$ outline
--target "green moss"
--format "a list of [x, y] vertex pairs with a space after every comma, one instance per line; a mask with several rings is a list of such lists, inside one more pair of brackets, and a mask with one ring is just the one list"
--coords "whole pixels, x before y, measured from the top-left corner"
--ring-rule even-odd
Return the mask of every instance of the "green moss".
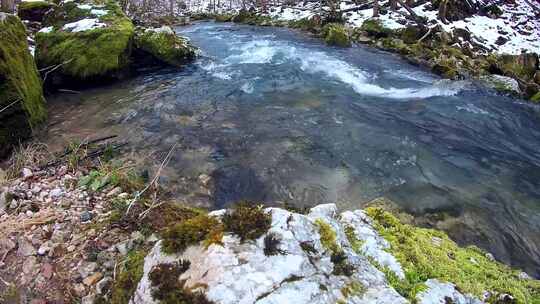
[[364, 21], [361, 27], [361, 30], [365, 31], [369, 36], [373, 36], [377, 38], [381, 38], [390, 36], [393, 32], [391, 29], [384, 27], [381, 21], [377, 19], [369, 19], [365, 21]]
[[351, 282], [342, 287], [341, 290], [342, 295], [347, 299], [347, 298], [355, 296], [362, 296], [367, 290], [367, 289], [361, 282], [355, 281], [351, 281]]
[[262, 204], [257, 206], [246, 202], [239, 202], [223, 216], [222, 220], [225, 231], [234, 233], [239, 237], [242, 242], [248, 240], [254, 240], [260, 237], [270, 229], [272, 220], [271, 214], [264, 211]]
[[163, 234], [163, 247], [165, 252], [170, 253], [179, 253], [184, 251], [188, 247], [192, 245], [196, 245], [205, 240], [210, 235], [212, 231], [219, 228], [220, 224], [218, 220], [205, 214], [203, 215], [199, 215], [174, 225], [165, 230]]
[[530, 101], [537, 103], [540, 102], [540, 92], [538, 92], [530, 98]]
[[182, 260], [178, 262], [154, 265], [149, 274], [149, 279], [153, 286], [152, 295], [153, 298], [163, 304], [209, 304], [213, 303], [207, 299], [204, 294], [191, 291], [184, 286], [185, 281], [179, 281], [179, 276], [189, 269], [190, 265], [189, 261]]
[[146, 251], [141, 250], [128, 253], [125, 262], [121, 268], [113, 285], [111, 293], [111, 304], [127, 304], [129, 301], [143, 275], [144, 259], [146, 255]]
[[322, 245], [325, 249], [331, 253], [331, 261], [334, 265], [333, 274], [336, 275], [340, 275], [351, 276], [353, 272], [354, 268], [348, 262], [346, 255], [343, 250], [337, 242], [337, 237], [336, 233], [331, 226], [322, 219], [315, 219], [315, 224], [318, 229], [320, 237], [320, 241]]
[[320, 241], [323, 247], [328, 251], [333, 252], [337, 252], [341, 251], [341, 247], [337, 243], [337, 238], [336, 233], [331, 226], [322, 219], [318, 218], [320, 219], [316, 219], [315, 224], [318, 228], [320, 236]]
[[364, 242], [364, 241], [358, 239], [355, 234], [354, 227], [347, 225], [345, 228], [345, 233], [348, 240], [350, 244], [352, 249], [357, 253], [361, 253], [361, 247], [363, 246]]
[[329, 23], [324, 26], [322, 31], [325, 42], [329, 45], [344, 47], [347, 47], [351, 45], [350, 39], [346, 29], [342, 24], [333, 23]]
[[297, 20], [290, 21], [288, 24], [289, 27], [314, 32], [319, 32], [321, 28], [321, 24], [319, 20], [315, 18], [311, 17], [313, 18], [304, 18]]
[[131, 41], [134, 34], [134, 28], [132, 23], [121, 10], [116, 2], [108, 2], [105, 8], [109, 13], [99, 18], [101, 22], [108, 25], [104, 27], [80, 32], [67, 32], [60, 29], [62, 25], [74, 19], [82, 18], [71, 17], [71, 14], [76, 15], [84, 12], [75, 8], [66, 10], [68, 4], [61, 6], [66, 12], [67, 17], [55, 22], [55, 30], [49, 33], [37, 33], [36, 38], [37, 47], [35, 52], [39, 67], [45, 67], [62, 64], [60, 70], [62, 74], [76, 78], [85, 78], [101, 76], [112, 76], [117, 72], [127, 67], [131, 50]]
[[16, 16], [0, 13], [0, 59], [0, 108], [8, 107], [0, 115], [0, 158], [5, 154], [10, 146], [18, 144], [20, 140], [29, 136], [32, 128], [45, 120], [47, 116], [41, 81], [33, 58], [28, 49], [26, 30], [23, 24]]
[[220, 15], [216, 15], [215, 17], [215, 21], [218, 22], [228, 22], [232, 21], [233, 15], [227, 14], [222, 14]]
[[520, 303], [540, 303], [540, 282], [536, 280], [525, 280], [519, 278], [519, 271], [511, 269], [507, 266], [489, 259], [484, 252], [475, 247], [461, 248], [445, 234], [439, 231], [414, 227], [402, 223], [389, 213], [379, 208], [367, 208], [366, 212], [374, 221], [376, 230], [390, 243], [390, 252], [396, 257], [403, 267], [406, 276], [405, 280], [400, 280], [386, 270], [387, 278], [399, 293], [411, 299], [420, 291], [424, 289], [423, 283], [428, 279], [433, 278], [454, 283], [460, 291], [481, 297], [486, 290], [496, 294], [501, 293], [507, 293], [511, 295]]
[[407, 26], [407, 27], [399, 31], [400, 38], [406, 43], [409, 44], [413, 44], [417, 42], [421, 37], [422, 33], [420, 28], [416, 26]]
[[156, 31], [150, 29], [146, 30], [141, 29], [136, 32], [135, 39], [135, 46], [141, 50], [153, 56], [160, 61], [175, 66], [181, 66], [190, 60], [194, 59], [196, 54], [196, 48], [191, 45], [187, 39], [177, 36], [172, 30], [168, 31]]

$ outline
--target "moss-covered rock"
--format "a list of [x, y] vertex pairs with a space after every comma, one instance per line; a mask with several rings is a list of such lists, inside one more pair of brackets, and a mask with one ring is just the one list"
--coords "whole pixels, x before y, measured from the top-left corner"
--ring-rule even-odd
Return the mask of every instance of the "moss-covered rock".
[[194, 59], [196, 55], [196, 48], [190, 44], [188, 40], [182, 37], [176, 35], [174, 31], [169, 26], [165, 26], [155, 29], [137, 29], [135, 37], [135, 44], [136, 48], [149, 54], [161, 62], [175, 66], [180, 66], [184, 64], [188, 61]]
[[233, 15], [227, 14], [220, 14], [215, 16], [215, 21], [218, 22], [228, 22], [232, 21]]
[[24, 1], [19, 4], [18, 9], [18, 16], [23, 20], [27, 20], [31, 21], [42, 22], [46, 13], [52, 8], [57, 5], [46, 1]]
[[493, 55], [489, 56], [488, 59], [491, 65], [489, 70], [493, 73], [500, 74], [511, 77], [518, 78], [526, 81], [533, 80], [535, 74], [539, 67], [539, 59], [537, 54], [533, 53], [525, 53], [518, 55], [510, 55], [506, 54], [497, 56]]
[[419, 26], [407, 26], [407, 27], [399, 31], [400, 38], [406, 43], [409, 44], [413, 44], [417, 42], [423, 35], [426, 31], [422, 28]]
[[12, 146], [18, 144], [20, 140], [30, 137], [32, 128], [45, 120], [47, 116], [41, 81], [32, 56], [29, 52], [25, 27], [18, 17], [0, 12], [0, 110], [0, 158], [4, 157], [10, 150]]
[[361, 30], [367, 33], [367, 34], [376, 38], [381, 38], [390, 36], [393, 32], [391, 29], [385, 27], [380, 20], [376, 19], [369, 19], [365, 21], [364, 21], [361, 27]]
[[492, 75], [484, 75], [480, 77], [480, 80], [486, 85], [500, 92], [504, 93], [508, 93], [514, 95], [518, 95], [521, 93], [518, 82], [514, 79], [506, 76], [496, 75], [490, 74]]
[[57, 65], [62, 65], [56, 72], [63, 76], [78, 79], [92, 78], [104, 76], [118, 77], [121, 71], [128, 66], [134, 28], [132, 22], [122, 11], [117, 3], [111, 1], [102, 6], [80, 5], [70, 2], [61, 4], [46, 21], [49, 27], [38, 32], [36, 36], [36, 58], [39, 67], [47, 67]]
[[303, 19], [289, 21], [288, 24], [289, 27], [317, 33], [321, 31], [322, 24], [321, 17], [317, 15], [309, 18], [301, 18]]
[[481, 299], [486, 293], [489, 297], [486, 303], [503, 303], [496, 300], [502, 294], [510, 294], [515, 300], [509, 303], [538, 303], [540, 299], [540, 281], [522, 278], [520, 272], [495, 261], [488, 254], [473, 246], [461, 248], [444, 233], [436, 230], [420, 228], [401, 223], [396, 217], [380, 208], [372, 207], [366, 209], [367, 214], [372, 218], [376, 229], [390, 244], [389, 252], [395, 256], [405, 271], [405, 279], [400, 280], [387, 269], [383, 269], [391, 285], [401, 294], [413, 300], [418, 291], [423, 289], [427, 279], [437, 279], [443, 281], [455, 283], [457, 289], [464, 293], [470, 293]]
[[346, 29], [342, 24], [335, 23], [326, 24], [323, 28], [322, 32], [325, 42], [329, 45], [331, 45], [343, 47], [347, 47], [351, 45], [350, 38], [348, 33]]

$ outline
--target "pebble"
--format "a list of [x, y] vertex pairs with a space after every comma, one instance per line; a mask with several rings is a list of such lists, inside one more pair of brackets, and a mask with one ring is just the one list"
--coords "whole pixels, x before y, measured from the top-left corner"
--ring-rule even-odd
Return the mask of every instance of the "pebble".
[[26, 212], [26, 216], [28, 217], [32, 217], [33, 216], [33, 212], [31, 210], [27, 210]]
[[112, 277], [108, 276], [107, 276], [103, 278], [96, 284], [96, 293], [100, 295], [102, 295], [108, 292], [112, 285], [113, 281]]
[[117, 196], [119, 197], [117, 198], [124, 199], [128, 198], [129, 194], [125, 192], [121, 193]]
[[80, 214], [80, 218], [81, 222], [85, 222], [90, 221], [93, 217], [92, 213], [91, 213], [88, 211], [84, 211]]
[[22, 174], [24, 178], [28, 178], [32, 176], [33, 176], [33, 174], [31, 170], [27, 168], [23, 168], [22, 170]]
[[95, 273], [87, 277], [83, 280], [83, 283], [88, 286], [92, 286], [97, 282], [102, 279], [103, 276], [102, 273], [98, 272]]
[[117, 195], [121, 193], [122, 191], [123, 190], [119, 187], [116, 187], [114, 188], [105, 195], [108, 197], [112, 197]]
[[49, 192], [50, 197], [54, 198], [58, 198], [62, 196], [63, 195], [63, 191], [61, 189], [57, 188], [54, 189]]
[[23, 257], [32, 256], [36, 254], [36, 251], [32, 244], [27, 240], [23, 238], [20, 238], [18, 242], [18, 246], [17, 255], [21, 257]]

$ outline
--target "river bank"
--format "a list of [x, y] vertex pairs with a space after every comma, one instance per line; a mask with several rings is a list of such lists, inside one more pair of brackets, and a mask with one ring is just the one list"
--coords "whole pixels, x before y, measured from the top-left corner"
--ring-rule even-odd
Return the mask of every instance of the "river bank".
[[[460, 248], [442, 232], [418, 228], [402, 223], [410, 221], [411, 216], [397, 212], [393, 203], [383, 199], [372, 201], [367, 209], [338, 213], [335, 204], [321, 205], [308, 209], [264, 208], [255, 204], [240, 204], [230, 209], [210, 212], [165, 200], [166, 190], [140, 170], [145, 168], [123, 156], [119, 159], [113, 142], [101, 141], [97, 144], [80, 143], [62, 156], [53, 157], [37, 145], [19, 153], [33, 153], [35, 162], [13, 163], [8, 172], [12, 178], [3, 187], [0, 196], [2, 206], [0, 244], [2, 260], [0, 298], [5, 303], [155, 303], [272, 303], [293, 297], [296, 303], [312, 303], [313, 296], [320, 303], [396, 303], [446, 301], [451, 298], [454, 303], [533, 303], [540, 298], [540, 283], [524, 273], [496, 262], [492, 255], [474, 247]], [[95, 151], [115, 151], [116, 159], [108, 152], [97, 157]], [[179, 284], [175, 278], [181, 275], [184, 279]]]

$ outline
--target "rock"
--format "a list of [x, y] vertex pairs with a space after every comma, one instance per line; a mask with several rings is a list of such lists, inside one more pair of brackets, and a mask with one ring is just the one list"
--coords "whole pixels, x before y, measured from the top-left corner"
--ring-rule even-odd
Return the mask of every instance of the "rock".
[[88, 211], [84, 211], [80, 214], [80, 218], [81, 222], [87, 222], [91, 220], [92, 220], [93, 216], [94, 215], [90, 212]]
[[46, 13], [53, 7], [56, 5], [47, 1], [43, 1], [37, 0], [39, 1], [24, 1], [19, 4], [17, 12], [18, 16], [23, 20], [27, 20], [37, 22], [42, 22]]
[[37, 268], [38, 263], [37, 262], [37, 258], [34, 256], [29, 256], [24, 260], [22, 268], [23, 273], [26, 274], [32, 275], [36, 273], [38, 270], [38, 266]]
[[416, 26], [407, 26], [407, 27], [401, 30], [400, 32], [400, 36], [404, 43], [411, 44], [417, 43], [419, 39], [425, 34], [426, 30], [424, 27]]
[[346, 29], [343, 25], [336, 23], [331, 23], [324, 26], [322, 31], [325, 42], [329, 45], [336, 46], [345, 47], [349, 47], [351, 44], [349, 35]]
[[[162, 252], [162, 241], [156, 244], [144, 261], [144, 273], [132, 299], [133, 304], [145, 304], [158, 303], [152, 297], [152, 291], [149, 273], [158, 264], [184, 260], [190, 262], [190, 267], [181, 276], [187, 289], [197, 286], [204, 286], [202, 290], [210, 301], [221, 304], [230, 303], [334, 303], [344, 301], [350, 296], [354, 303], [406, 303], [408, 302], [389, 286], [383, 274], [374, 267], [366, 256], [357, 253], [350, 247], [344, 230], [351, 222], [360, 223], [365, 228], [371, 227], [360, 218], [363, 211], [344, 213], [339, 220], [336, 205], [323, 205], [315, 208], [307, 215], [298, 214], [275, 208], [265, 209], [272, 214], [272, 224], [268, 233], [279, 235], [280, 241], [279, 247], [287, 254], [266, 256], [264, 252], [265, 244], [265, 235], [251, 242], [241, 243], [238, 237], [226, 234], [222, 239], [223, 246], [211, 245], [207, 249], [201, 245], [188, 247], [183, 253], [168, 255]], [[352, 270], [350, 276], [334, 274], [334, 265], [331, 261], [331, 252], [321, 242], [317, 221], [323, 221], [335, 231], [336, 243], [340, 245]], [[359, 286], [362, 292], [348, 294], [349, 286]], [[311, 244], [312, 250], [306, 251], [301, 244]]]
[[52, 189], [49, 193], [49, 196], [54, 199], [56, 199], [62, 196], [63, 196], [63, 190], [58, 188], [54, 188], [56, 189]]
[[78, 283], [80, 284], [76, 284], [73, 286], [73, 290], [77, 296], [82, 297], [86, 295], [86, 289], [84, 284]]
[[535, 83], [540, 85], [540, 70], [537, 70], [534, 75], [534, 79]]
[[518, 82], [514, 79], [510, 77], [492, 74], [489, 75], [481, 76], [480, 79], [485, 85], [496, 90], [500, 92], [513, 94], [517, 95], [521, 93]]
[[519, 278], [523, 280], [528, 280], [532, 279], [532, 277], [528, 275], [528, 274], [524, 272], [520, 272], [518, 275]]
[[159, 61], [166, 64], [179, 67], [192, 60], [196, 57], [197, 49], [185, 38], [178, 36], [169, 26], [164, 26], [160, 28], [137, 28], [134, 39], [135, 47], [141, 52], [152, 56]]
[[[132, 22], [122, 11], [117, 2], [109, 1], [104, 6], [94, 7], [89, 4], [82, 8], [74, 1], [67, 2], [63, 1], [45, 18], [44, 23], [46, 27], [36, 34], [36, 61], [40, 68], [57, 65], [62, 66], [48, 77], [55, 83], [71, 80], [88, 79], [99, 77], [119, 78], [128, 66], [131, 53], [131, 42], [134, 32], [134, 28]], [[96, 10], [100, 12], [99, 16], [94, 15], [91, 10]]]
[[37, 254], [41, 256], [42, 256], [46, 255], [49, 251], [50, 249], [49, 244], [45, 243], [41, 245], [38, 249]]
[[99, 295], [103, 295], [107, 293], [110, 289], [112, 286], [113, 282], [113, 278], [108, 276], [107, 276], [103, 278], [96, 284], [96, 293]]
[[25, 179], [33, 176], [33, 175], [32, 171], [28, 168], [23, 168], [22, 171], [23, 178], [25, 178]]
[[499, 74], [515, 78], [519, 78], [526, 81], [533, 80], [535, 74], [539, 67], [539, 59], [537, 53], [523, 53], [519, 55], [507, 55], [509, 54], [500, 55], [496, 57], [492, 57], [489, 59], [491, 63], [490, 72], [495, 74]]
[[95, 262], [88, 262], [90, 263], [85, 263], [80, 266], [78, 270], [78, 271], [82, 278], [86, 278], [86, 277], [90, 276], [90, 274], [94, 273], [98, 267], [98, 264]]
[[42, 265], [41, 269], [41, 273], [45, 279], [51, 279], [53, 275], [54, 271], [54, 267], [49, 263], [46, 263]]
[[122, 189], [120, 187], [116, 187], [114, 188], [106, 194], [106, 197], [111, 197], [116, 196], [122, 192]]
[[[33, 58], [29, 51], [25, 26], [16, 16], [0, 12], [0, 36], [2, 40], [0, 47], [0, 109], [7, 108], [0, 113], [0, 159], [6, 156], [14, 146], [18, 145], [20, 141], [30, 137], [32, 128], [45, 120], [47, 116], [41, 81]], [[20, 100], [22, 102], [14, 102]]]
[[427, 290], [420, 292], [416, 297], [417, 303], [422, 304], [436, 304], [443, 303], [466, 304], [482, 304], [483, 302], [478, 299], [474, 298], [469, 295], [464, 295], [456, 289], [454, 284], [441, 282], [435, 279], [430, 279], [426, 281]]
[[83, 278], [83, 283], [88, 286], [92, 286], [99, 281], [103, 277], [102, 273], [98, 272], [95, 273], [89, 276], [84, 279]]
[[32, 244], [27, 240], [23, 237], [19, 237], [18, 245], [17, 256], [22, 257], [32, 256], [36, 254], [36, 251]]
[[82, 298], [81, 303], [82, 304], [92, 304], [94, 303], [96, 299], [96, 295], [94, 294], [90, 294]]
[[7, 191], [4, 191], [0, 192], [0, 211], [4, 211], [6, 209], [8, 202], [8, 193]]
[[369, 19], [365, 21], [364, 21], [361, 27], [361, 30], [365, 32], [370, 36], [372, 36], [376, 38], [382, 38], [390, 36], [392, 34], [392, 30], [385, 27], [383, 25], [381, 21], [377, 19]]
[[127, 199], [129, 195], [129, 194], [125, 192], [121, 193], [118, 195], [119, 200], [120, 199]]

